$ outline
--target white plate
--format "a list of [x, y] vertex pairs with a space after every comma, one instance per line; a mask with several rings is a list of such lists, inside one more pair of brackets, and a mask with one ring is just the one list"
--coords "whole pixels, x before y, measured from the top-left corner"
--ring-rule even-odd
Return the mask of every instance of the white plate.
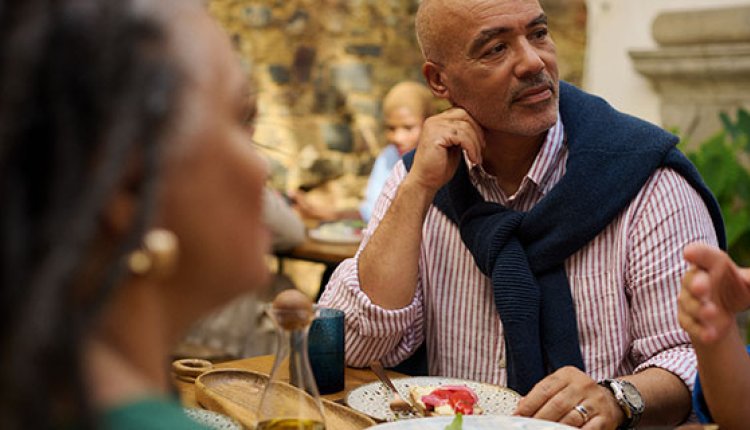
[[[397, 378], [392, 381], [402, 397], [409, 399], [409, 388], [415, 386], [463, 385], [472, 389], [478, 396], [478, 404], [484, 411], [485, 415], [510, 415], [514, 411], [521, 396], [511, 389], [490, 384], [456, 378], [423, 376], [419, 377]], [[345, 401], [350, 407], [374, 418], [381, 421], [392, 421], [396, 419], [396, 415], [389, 408], [390, 393], [381, 382], [375, 382], [358, 387], [347, 394]]]
[[[512, 416], [480, 415], [482, 416], [463, 416], [462, 430], [495, 430], [499, 429], [508, 430], [569, 430], [574, 428], [563, 424], [535, 419]], [[385, 423], [371, 427], [372, 429], [383, 430], [443, 430], [453, 421], [453, 417], [431, 417], [429, 418], [419, 418]]]
[[359, 244], [362, 238], [361, 233], [355, 233], [356, 229], [353, 228], [342, 222], [335, 222], [333, 223], [326, 223], [317, 228], [309, 230], [308, 234], [310, 238], [317, 241], [338, 244]]
[[242, 426], [236, 421], [222, 414], [207, 410], [198, 408], [184, 408], [185, 414], [192, 420], [213, 430], [242, 430]]

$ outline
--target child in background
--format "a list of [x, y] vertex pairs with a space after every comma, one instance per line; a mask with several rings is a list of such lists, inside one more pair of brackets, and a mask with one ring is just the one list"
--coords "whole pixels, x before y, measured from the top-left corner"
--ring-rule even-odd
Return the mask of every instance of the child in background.
[[383, 115], [385, 126], [385, 136], [387, 145], [380, 153], [376, 159], [369, 177], [364, 199], [358, 210], [339, 210], [314, 204], [301, 193], [297, 193], [293, 197], [297, 208], [304, 217], [316, 219], [323, 221], [333, 221], [345, 219], [360, 219], [369, 222], [376, 201], [392, 168], [403, 154], [415, 148], [421, 131], [424, 120], [435, 113], [433, 95], [427, 87], [419, 83], [410, 81], [405, 81], [395, 85], [386, 95], [383, 100]]

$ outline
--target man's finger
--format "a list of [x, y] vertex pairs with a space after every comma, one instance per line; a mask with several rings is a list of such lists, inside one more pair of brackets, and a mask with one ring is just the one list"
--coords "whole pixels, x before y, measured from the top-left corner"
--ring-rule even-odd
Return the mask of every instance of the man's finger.
[[534, 416], [545, 403], [565, 387], [568, 384], [560, 378], [553, 374], [538, 382], [526, 396], [521, 399], [514, 414], [529, 417]]
[[480, 125], [466, 112], [466, 116], [465, 121], [471, 126], [474, 131], [475, 135], [479, 137], [479, 150], [483, 150], [485, 146], [484, 135], [484, 131]]
[[573, 408], [561, 419], [557, 421], [559, 422], [573, 427], [582, 427], [588, 420], [588, 416], [584, 420], [584, 416], [574, 408]]
[[590, 418], [586, 424], [581, 428], [584, 430], [601, 430], [611, 428], [614, 426], [607, 427], [607, 420], [603, 417], [598, 415]]
[[568, 385], [557, 393], [545, 403], [542, 406], [533, 416], [534, 418], [547, 420], [556, 422], [561, 420], [583, 400], [583, 396], [579, 392], [574, 386]]

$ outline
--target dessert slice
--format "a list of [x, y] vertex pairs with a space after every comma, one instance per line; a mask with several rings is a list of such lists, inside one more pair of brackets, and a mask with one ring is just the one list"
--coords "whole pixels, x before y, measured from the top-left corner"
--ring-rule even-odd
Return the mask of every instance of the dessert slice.
[[468, 387], [457, 385], [445, 385], [440, 387], [428, 386], [420, 387], [420, 386], [409, 388], [410, 396], [414, 404], [425, 416], [438, 415], [454, 415], [458, 413], [465, 415], [482, 414], [483, 410], [477, 404], [478, 398], [474, 391]]

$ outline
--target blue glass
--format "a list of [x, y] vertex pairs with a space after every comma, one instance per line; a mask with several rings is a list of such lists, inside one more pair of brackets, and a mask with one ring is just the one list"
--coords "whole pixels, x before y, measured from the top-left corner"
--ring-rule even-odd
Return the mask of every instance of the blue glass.
[[316, 317], [310, 328], [308, 338], [308, 355], [313, 374], [320, 393], [324, 395], [344, 390], [345, 384], [344, 372], [345, 368], [344, 345], [344, 312], [336, 309], [318, 307]]

